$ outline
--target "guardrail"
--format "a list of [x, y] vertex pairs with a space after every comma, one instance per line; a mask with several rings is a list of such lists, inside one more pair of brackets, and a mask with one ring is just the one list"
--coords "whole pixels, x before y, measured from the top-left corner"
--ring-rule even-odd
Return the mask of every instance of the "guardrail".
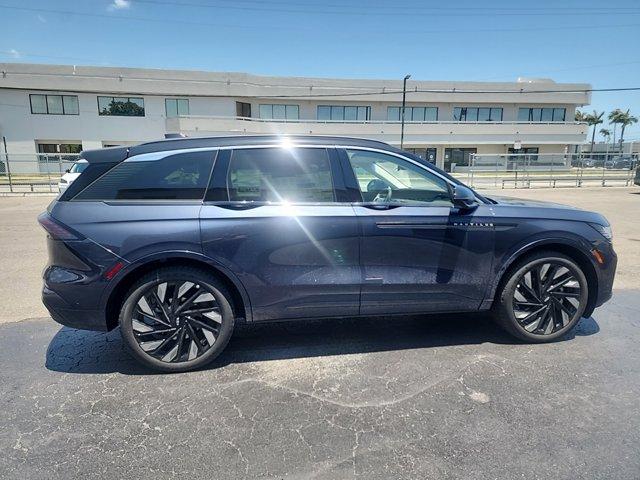
[[635, 170], [640, 163], [637, 154], [604, 153], [591, 155], [563, 153], [533, 154], [498, 154], [492, 155], [472, 154], [469, 159], [469, 164], [461, 167], [454, 165], [453, 174], [472, 186], [479, 188], [531, 188], [537, 186], [554, 188], [559, 187], [594, 185], [604, 186], [616, 184], [628, 186], [634, 182]]

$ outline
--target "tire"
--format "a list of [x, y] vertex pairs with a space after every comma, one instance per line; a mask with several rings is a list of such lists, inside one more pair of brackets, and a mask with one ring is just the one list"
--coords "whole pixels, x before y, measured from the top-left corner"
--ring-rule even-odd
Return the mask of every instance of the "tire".
[[147, 367], [164, 372], [183, 372], [203, 367], [215, 359], [226, 348], [234, 329], [234, 315], [230, 295], [222, 283], [214, 276], [202, 270], [190, 267], [168, 267], [156, 270], [141, 277], [129, 290], [122, 305], [119, 318], [121, 335], [128, 350], [135, 359]]
[[583, 272], [574, 260], [560, 253], [551, 251], [542, 251], [524, 258], [507, 271], [493, 306], [492, 311], [495, 321], [514, 337], [530, 343], [542, 343], [554, 341], [574, 328], [585, 310], [588, 298], [588, 283]]

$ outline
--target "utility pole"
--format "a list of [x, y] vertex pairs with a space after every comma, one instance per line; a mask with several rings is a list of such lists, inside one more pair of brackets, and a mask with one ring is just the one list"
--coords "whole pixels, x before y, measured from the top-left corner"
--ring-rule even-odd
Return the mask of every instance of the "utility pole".
[[401, 124], [401, 130], [400, 149], [403, 149], [404, 133], [405, 116], [406, 94], [406, 88], [407, 80], [411, 78], [411, 74], [407, 74], [403, 80], [403, 94], [402, 101]]

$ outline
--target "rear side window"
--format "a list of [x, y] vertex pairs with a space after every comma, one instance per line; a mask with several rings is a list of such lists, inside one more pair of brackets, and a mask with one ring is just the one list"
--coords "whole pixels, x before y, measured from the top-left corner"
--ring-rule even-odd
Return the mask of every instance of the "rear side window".
[[247, 201], [280, 203], [284, 202], [315, 203], [334, 202], [334, 193], [329, 159], [326, 149], [318, 148], [258, 148], [256, 149], [241, 149], [233, 151], [227, 176], [227, 188], [230, 201]]
[[94, 200], [98, 201], [117, 200], [201, 200], [204, 196], [216, 152], [206, 151], [204, 152], [190, 152], [171, 155], [160, 160], [144, 161], [126, 161], [119, 164], [77, 195], [75, 200]]

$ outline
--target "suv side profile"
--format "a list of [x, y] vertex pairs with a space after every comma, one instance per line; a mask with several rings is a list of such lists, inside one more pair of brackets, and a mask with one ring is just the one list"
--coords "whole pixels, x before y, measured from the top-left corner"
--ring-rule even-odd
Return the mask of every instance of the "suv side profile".
[[510, 334], [529, 342], [546, 342], [559, 338], [611, 297], [617, 259], [612, 246], [610, 225], [602, 215], [559, 205], [482, 196], [421, 158], [378, 141], [347, 138], [307, 136], [293, 137], [249, 136], [166, 140], [133, 146], [82, 152], [89, 167], [38, 218], [48, 233], [49, 264], [44, 273], [43, 301], [54, 320], [69, 327], [108, 331], [119, 326], [125, 343], [134, 357], [145, 365], [163, 371], [184, 371], [205, 365], [221, 353], [231, 337], [235, 323], [318, 318], [489, 311]]

